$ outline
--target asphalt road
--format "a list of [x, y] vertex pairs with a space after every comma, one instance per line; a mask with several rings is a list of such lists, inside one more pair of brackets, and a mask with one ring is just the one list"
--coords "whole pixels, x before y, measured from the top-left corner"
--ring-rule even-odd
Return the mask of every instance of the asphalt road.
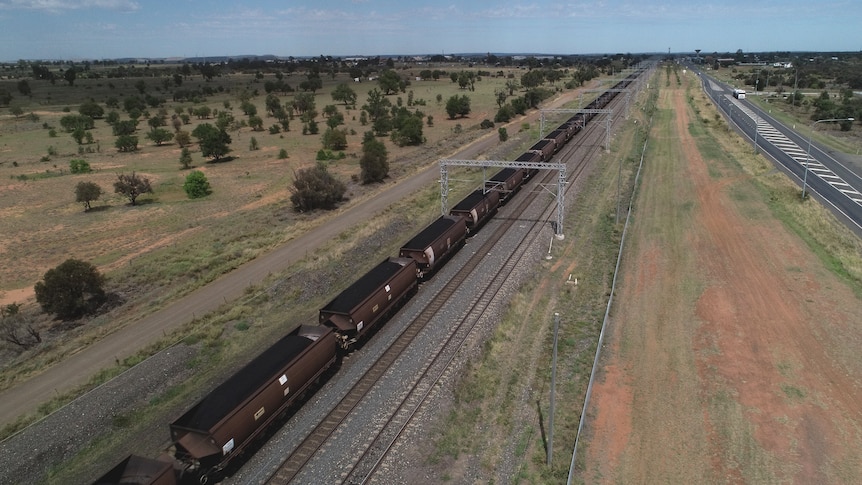
[[809, 148], [809, 139], [783, 124], [748, 100], [740, 100], [732, 97], [732, 88], [701, 72], [694, 71], [702, 78], [704, 90], [718, 108], [730, 119], [733, 126], [752, 142], [752, 150], [756, 138], [758, 152], [772, 159], [773, 163], [798, 182], [801, 188], [804, 182], [808, 194], [817, 199], [827, 207], [855, 233], [862, 238], [862, 164], [855, 155], [836, 153], [812, 140]]
[[[385, 209], [390, 205], [431, 184], [437, 185], [439, 178], [439, 166], [433, 165], [421, 172], [391, 185], [379, 194], [344, 210], [321, 226], [248, 263], [140, 320], [125, 326], [41, 373], [0, 393], [0, 424], [6, 424], [34, 411], [41, 404], [88, 381], [92, 375], [139, 351], [150, 343], [199, 316], [203, 316], [240, 297], [246, 288], [262, 281], [271, 274], [282, 271], [298, 260], [296, 256], [310, 253], [343, 231]], [[492, 132], [451, 156], [460, 159], [475, 159], [481, 153], [498, 144], [497, 131]], [[575, 98], [571, 92], [553, 100], [552, 107], [557, 107]], [[535, 121], [539, 113], [533, 113], [525, 119], [519, 119], [510, 126], [518, 126], [525, 121]]]

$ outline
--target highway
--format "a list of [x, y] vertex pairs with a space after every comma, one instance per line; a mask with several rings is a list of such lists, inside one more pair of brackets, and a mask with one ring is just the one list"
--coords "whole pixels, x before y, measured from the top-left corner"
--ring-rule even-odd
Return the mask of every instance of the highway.
[[806, 193], [817, 199], [827, 207], [858, 236], [862, 236], [862, 170], [837, 159], [838, 155], [812, 141], [809, 156], [807, 156], [809, 140], [777, 120], [746, 99], [737, 99], [732, 96], [733, 88], [700, 71], [687, 66], [701, 78], [704, 91], [734, 128], [750, 141], [754, 150], [755, 138], [758, 153], [768, 157], [779, 168], [798, 182], [801, 191], [804, 179], [806, 183]]

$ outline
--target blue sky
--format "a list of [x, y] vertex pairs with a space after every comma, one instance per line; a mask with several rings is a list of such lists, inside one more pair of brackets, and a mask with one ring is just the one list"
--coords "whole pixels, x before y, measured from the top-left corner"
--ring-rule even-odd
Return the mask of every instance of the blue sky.
[[690, 52], [699, 48], [704, 53], [736, 51], [862, 51], [862, 0], [675, 0], [653, 1], [621, 0], [562, 0], [556, 1], [500, 0], [455, 1], [451, 0], [291, 0], [285, 1], [165, 0], [0, 0], [0, 62], [22, 59], [82, 59], [128, 57], [180, 57], [218, 55], [271, 54], [286, 56], [408, 54], [482, 52], [529, 52], [559, 54], [667, 52]]

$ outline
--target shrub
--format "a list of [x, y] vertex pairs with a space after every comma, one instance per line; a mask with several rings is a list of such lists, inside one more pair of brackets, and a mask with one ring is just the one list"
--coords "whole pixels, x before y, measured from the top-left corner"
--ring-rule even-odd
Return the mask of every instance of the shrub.
[[75, 174], [88, 173], [92, 171], [89, 163], [84, 160], [80, 159], [73, 159], [69, 161], [70, 167], [70, 173]]
[[204, 197], [208, 195], [212, 192], [210, 185], [204, 173], [198, 170], [194, 170], [187, 176], [183, 185], [184, 190], [190, 199], [194, 199]]
[[327, 171], [326, 166], [323, 162], [318, 162], [315, 167], [299, 170], [296, 174], [290, 199], [296, 211], [301, 212], [317, 209], [333, 209], [341, 201], [346, 190], [346, 186]]
[[37, 282], [34, 288], [37, 302], [46, 313], [53, 314], [62, 319], [71, 319], [92, 313], [105, 301], [105, 293], [103, 288], [105, 281], [95, 266], [90, 263], [74, 259], [68, 259], [57, 267], [47, 271], [43, 277], [43, 281]]

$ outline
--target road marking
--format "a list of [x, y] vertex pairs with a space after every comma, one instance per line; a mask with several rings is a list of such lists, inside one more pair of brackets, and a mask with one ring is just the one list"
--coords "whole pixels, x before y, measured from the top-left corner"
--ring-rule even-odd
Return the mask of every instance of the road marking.
[[[755, 112], [728, 94], [724, 94], [726, 98], [736, 106], [738, 110], [750, 117], [756, 124], [758, 135], [779, 149], [802, 166], [808, 165], [807, 170], [856, 203], [862, 206], [862, 194], [830, 169], [815, 159], [808, 151], [804, 150], [765, 120], [757, 116]], [[712, 88], [718, 91], [723, 90]]]

